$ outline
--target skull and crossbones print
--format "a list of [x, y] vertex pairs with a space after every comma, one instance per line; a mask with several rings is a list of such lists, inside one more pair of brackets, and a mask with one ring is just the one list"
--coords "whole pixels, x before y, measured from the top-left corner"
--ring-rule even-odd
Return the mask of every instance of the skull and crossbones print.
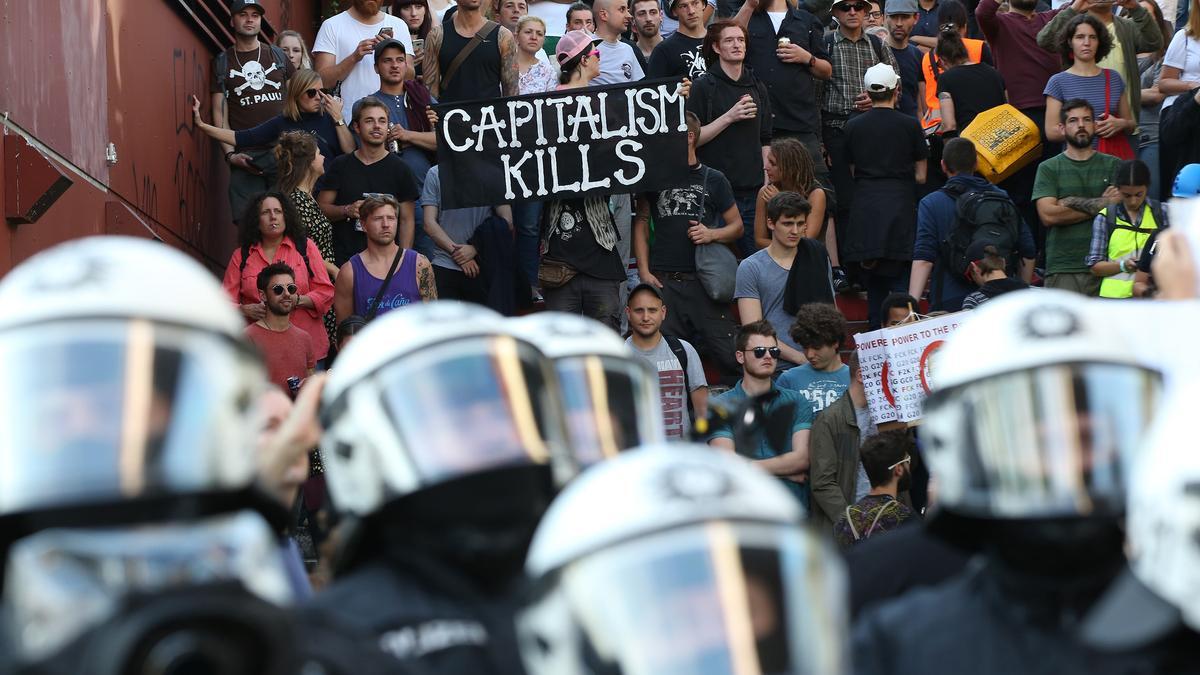
[[277, 64], [273, 63], [265, 70], [259, 62], [251, 60], [243, 66], [243, 70], [230, 69], [229, 78], [238, 77], [244, 78], [245, 82], [234, 89], [234, 94], [240, 96], [245, 89], [249, 87], [260, 92], [266, 85], [270, 85], [277, 90], [281, 87], [281, 83], [270, 80], [267, 76], [277, 68]]

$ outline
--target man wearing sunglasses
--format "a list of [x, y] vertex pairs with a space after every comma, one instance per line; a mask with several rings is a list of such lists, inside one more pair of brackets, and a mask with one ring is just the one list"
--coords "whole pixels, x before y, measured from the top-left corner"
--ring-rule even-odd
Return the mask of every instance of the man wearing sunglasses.
[[899, 499], [906, 494], [911, 482], [911, 453], [915, 448], [906, 431], [887, 431], [866, 439], [860, 450], [861, 461], [871, 486], [870, 493], [845, 509], [844, 514], [834, 528], [835, 540], [844, 551], [872, 537], [896, 528], [914, 516], [913, 510]]
[[267, 310], [263, 318], [247, 326], [245, 336], [259, 348], [267, 367], [269, 380], [289, 395], [294, 395], [287, 381], [294, 376], [302, 380], [315, 373], [315, 355], [311, 338], [304, 330], [291, 324], [290, 315], [296, 306], [298, 295], [294, 272], [287, 263], [277, 262], [264, 268], [257, 276], [257, 287]]
[[806, 508], [809, 496], [807, 477], [809, 466], [808, 442], [812, 420], [810, 407], [802, 402], [795, 392], [777, 387], [772, 380], [781, 353], [775, 329], [767, 320], [760, 320], [742, 326], [737, 337], [735, 358], [742, 367], [743, 378], [730, 390], [714, 398], [711, 405], [714, 409], [721, 408], [732, 411], [748, 398], [763, 399], [765, 416], [770, 419], [776, 411], [786, 407], [793, 411], [789, 448], [773, 448], [764, 432], [756, 448], [735, 448], [733, 431], [728, 424], [719, 425], [709, 437], [710, 446], [736, 451], [753, 459], [761, 468], [778, 477]]

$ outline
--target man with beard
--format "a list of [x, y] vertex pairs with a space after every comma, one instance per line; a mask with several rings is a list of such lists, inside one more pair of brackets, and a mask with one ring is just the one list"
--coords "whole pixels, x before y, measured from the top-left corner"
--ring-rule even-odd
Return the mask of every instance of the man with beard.
[[694, 419], [706, 417], [707, 411], [708, 389], [703, 366], [695, 349], [685, 340], [662, 334], [661, 328], [668, 311], [660, 291], [656, 286], [644, 282], [633, 289], [627, 301], [626, 312], [631, 332], [626, 342], [636, 355], [646, 361], [657, 373], [662, 404], [663, 426], [666, 437], [672, 440], [683, 440], [688, 438]]
[[[405, 46], [405, 54], [413, 54], [411, 35], [406, 23], [400, 17], [381, 12], [381, 0], [352, 0], [350, 8], [324, 21], [319, 29], [313, 48], [313, 67], [320, 75], [326, 86], [336, 88], [339, 84], [343, 101], [355, 102], [379, 88], [379, 78], [374, 69], [374, 48], [388, 38], [398, 39]], [[352, 120], [350, 106], [344, 108], [345, 121], [348, 125]]]
[[1086, 100], [1072, 99], [1063, 103], [1060, 123], [1066, 142], [1065, 152], [1039, 164], [1032, 194], [1041, 221], [1048, 230], [1045, 251], [1046, 275], [1045, 284], [1046, 288], [1060, 288], [1088, 295], [1097, 295], [1101, 280], [1090, 273], [1086, 264], [1091, 238], [1091, 223], [1102, 208], [1120, 201], [1120, 194], [1116, 187], [1109, 184], [1119, 163], [1116, 157], [1098, 152], [1092, 147], [1095, 131], [1094, 110]]
[[355, 255], [339, 270], [335, 288], [334, 309], [339, 323], [351, 315], [371, 318], [410, 304], [438, 299], [431, 263], [427, 258], [414, 250], [400, 247], [397, 241], [398, 215], [401, 205], [390, 195], [379, 195], [366, 199], [360, 209], [361, 220], [366, 236], [366, 249]]
[[[214, 58], [212, 69], [213, 79], [210, 87], [214, 126], [235, 131], [249, 129], [282, 113], [285, 85], [295, 69], [280, 48], [259, 42], [264, 7], [253, 0], [234, 0], [231, 6], [231, 24], [235, 37], [235, 44]], [[238, 153], [232, 145], [223, 143], [221, 148], [230, 167], [229, 196], [231, 213], [238, 218], [252, 196], [269, 190], [275, 182], [275, 160], [271, 147], [244, 148]], [[247, 75], [262, 70], [264, 80], [251, 82]]]
[[465, 0], [457, 3], [457, 10], [450, 20], [436, 24], [427, 37], [423, 68], [423, 78], [431, 93], [443, 103], [501, 96], [516, 96], [519, 92], [519, 74], [516, 43], [513, 34], [498, 23], [486, 19], [482, 12], [482, 0]]
[[662, 40], [651, 55], [647, 74], [647, 78], [674, 77], [686, 77], [694, 80], [706, 72], [706, 63], [702, 55], [702, 47], [706, 33], [704, 14], [705, 4], [700, 0], [672, 0], [669, 9], [679, 21], [678, 29], [668, 37]]
[[315, 372], [315, 357], [311, 338], [304, 330], [291, 324], [290, 315], [295, 306], [298, 295], [294, 272], [286, 263], [276, 262], [264, 268], [257, 276], [257, 286], [261, 298], [267, 309], [263, 318], [249, 325], [245, 330], [246, 337], [260, 349], [267, 367], [269, 380], [291, 396], [295, 393], [289, 386], [288, 380], [293, 377], [303, 380]]
[[656, 46], [662, 42], [661, 28], [663, 17], [658, 0], [635, 0], [633, 7], [634, 14], [633, 21], [635, 31], [635, 43], [644, 60], [648, 62]]
[[910, 43], [911, 32], [917, 20], [918, 12], [915, 0], [893, 0], [886, 5], [886, 12], [887, 44], [897, 63], [901, 80], [901, 96], [895, 108], [901, 112], [921, 118], [919, 84], [922, 80], [921, 61], [923, 54], [918, 47]]
[[339, 267], [367, 246], [367, 238], [362, 227], [360, 209], [364, 200], [372, 194], [388, 194], [400, 202], [397, 240], [403, 248], [412, 248], [415, 234], [414, 204], [419, 195], [413, 174], [403, 159], [387, 150], [386, 143], [389, 131], [389, 108], [378, 98], [366, 97], [354, 104], [352, 128], [360, 140], [360, 147], [353, 152], [339, 156], [331, 163], [318, 198], [320, 207], [333, 226], [334, 261]]
[[1143, 362], [1136, 320], [1122, 314], [1118, 305], [1051, 289], [1010, 293], [970, 312], [936, 356], [937, 385], [925, 403], [921, 431], [924, 452], [937, 485], [937, 500], [926, 526], [950, 544], [979, 551], [977, 562], [941, 585], [918, 589], [866, 611], [855, 625], [855, 665], [858, 675], [917, 673], [1061, 675], [1156, 672], [1139, 655], [1097, 653], [1081, 644], [1079, 623], [1124, 568], [1122, 519], [1127, 505], [1123, 481], [1148, 459], [1140, 449], [1155, 414], [1160, 412], [1161, 375]]

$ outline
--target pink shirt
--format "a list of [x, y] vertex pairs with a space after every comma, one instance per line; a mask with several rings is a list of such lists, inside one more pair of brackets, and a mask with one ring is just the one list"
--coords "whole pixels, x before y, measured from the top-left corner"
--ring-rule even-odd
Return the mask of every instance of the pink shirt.
[[242, 260], [242, 249], [237, 247], [232, 255], [224, 276], [223, 287], [237, 305], [254, 304], [261, 302], [257, 284], [257, 275], [271, 263], [280, 262], [288, 264], [294, 272], [299, 295], [307, 295], [315, 306], [296, 309], [291, 314], [292, 323], [303, 330], [311, 337], [316, 360], [324, 359], [328, 355], [329, 341], [322, 318], [332, 305], [334, 293], [334, 287], [325, 268], [323, 259], [315, 243], [311, 238], [307, 240], [307, 257], [312, 270], [311, 279], [303, 258], [290, 238], [285, 236], [278, 247], [274, 259], [269, 261], [264, 256], [261, 244], [255, 244], [250, 247], [245, 269], [240, 269]]

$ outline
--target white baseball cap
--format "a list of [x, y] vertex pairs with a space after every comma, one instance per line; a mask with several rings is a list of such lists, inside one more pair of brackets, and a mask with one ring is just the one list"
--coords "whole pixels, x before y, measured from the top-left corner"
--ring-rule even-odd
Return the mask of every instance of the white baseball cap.
[[867, 91], [881, 92], [895, 89], [900, 84], [900, 77], [891, 65], [884, 63], [879, 63], [869, 68], [866, 72], [864, 78], [864, 83]]

